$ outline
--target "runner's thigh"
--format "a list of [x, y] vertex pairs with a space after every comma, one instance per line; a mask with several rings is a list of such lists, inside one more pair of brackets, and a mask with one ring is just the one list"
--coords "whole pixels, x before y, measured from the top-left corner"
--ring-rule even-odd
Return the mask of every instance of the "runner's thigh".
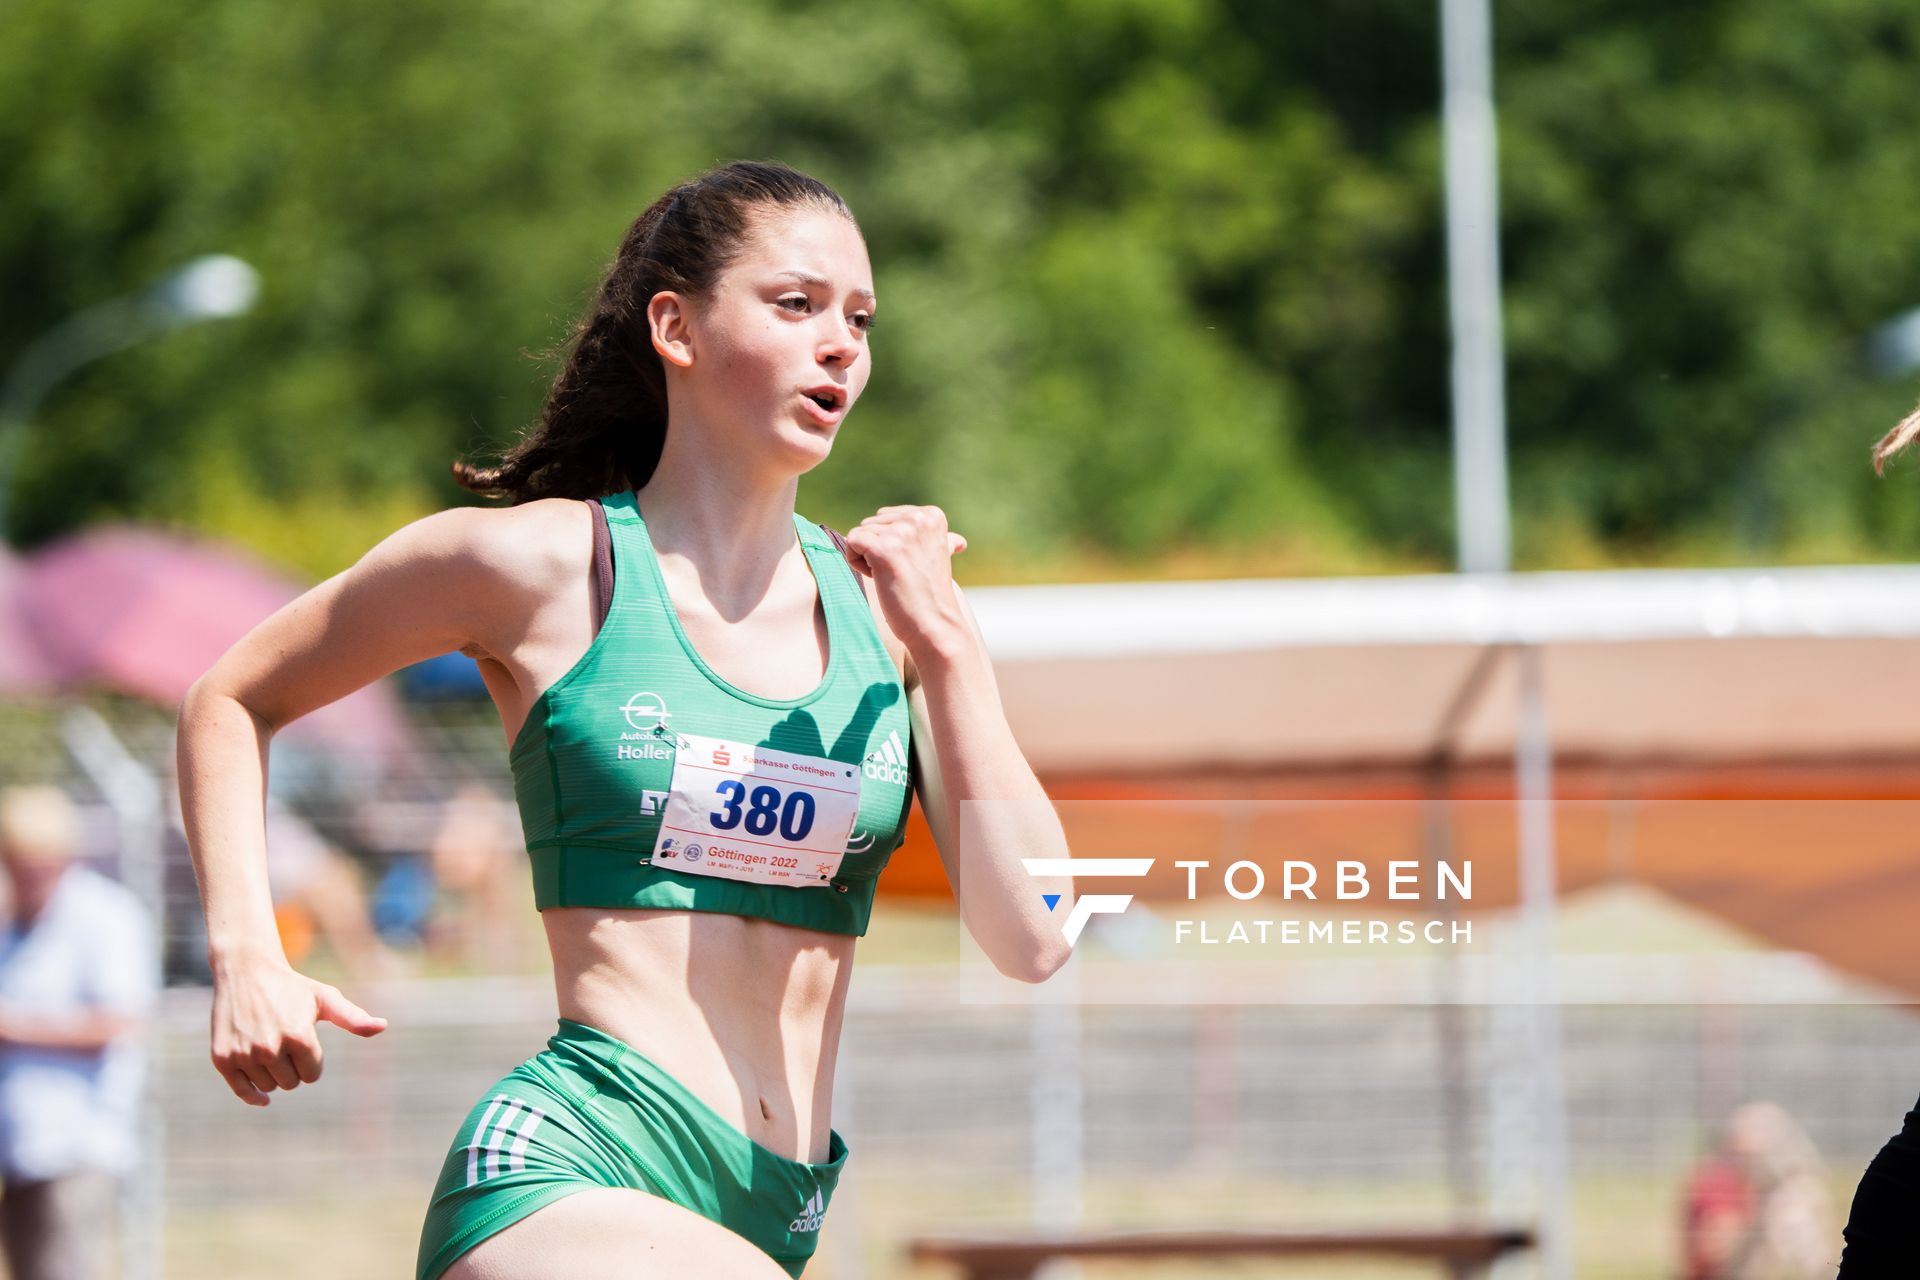
[[628, 1189], [597, 1187], [569, 1194], [481, 1241], [445, 1270], [442, 1280], [676, 1280], [692, 1275], [709, 1280], [790, 1280], [786, 1271], [743, 1237], [682, 1206], [650, 1193]]

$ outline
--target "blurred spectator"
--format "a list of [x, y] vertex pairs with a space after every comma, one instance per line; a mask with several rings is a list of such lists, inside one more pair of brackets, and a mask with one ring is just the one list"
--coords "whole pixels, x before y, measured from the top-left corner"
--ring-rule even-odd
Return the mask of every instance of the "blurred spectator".
[[437, 891], [424, 935], [429, 951], [438, 958], [475, 973], [536, 971], [545, 957], [544, 932], [528, 924], [539, 919], [533, 909], [530, 880], [524, 873], [518, 809], [486, 786], [470, 782], [449, 797], [429, 848], [428, 861]]
[[1719, 1280], [1730, 1273], [1725, 1268], [1739, 1243], [1746, 1235], [1754, 1215], [1754, 1193], [1739, 1162], [1722, 1148], [1709, 1155], [1692, 1173], [1686, 1189], [1683, 1234], [1685, 1261], [1684, 1280]]
[[138, 1115], [145, 1066], [144, 1029], [156, 1001], [159, 982], [157, 941], [145, 908], [125, 886], [71, 863], [79, 844], [79, 816], [64, 791], [43, 785], [0, 789], [0, 857], [12, 895], [0, 939], [0, 1228], [0, 1238], [13, 1280], [84, 1280], [95, 1275], [120, 1181], [136, 1164]]
[[1802, 1280], [1831, 1277], [1837, 1262], [1838, 1248], [1822, 1163], [1810, 1140], [1784, 1109], [1770, 1102], [1752, 1102], [1735, 1109], [1725, 1125], [1718, 1148], [1694, 1170], [1686, 1192], [1684, 1247], [1686, 1280]]

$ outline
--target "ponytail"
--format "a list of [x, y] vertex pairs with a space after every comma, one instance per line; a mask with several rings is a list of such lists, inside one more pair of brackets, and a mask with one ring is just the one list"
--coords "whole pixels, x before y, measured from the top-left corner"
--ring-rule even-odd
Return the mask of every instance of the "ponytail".
[[822, 182], [778, 163], [736, 162], [711, 170], [662, 194], [630, 225], [587, 310], [562, 348], [566, 363], [550, 387], [537, 422], [492, 465], [478, 466], [460, 458], [451, 463], [455, 480], [468, 490], [519, 504], [547, 497], [592, 498], [645, 486], [659, 463], [668, 423], [664, 364], [653, 346], [646, 310], [655, 294], [668, 290], [693, 297], [706, 294], [738, 251], [756, 207], [811, 204], [853, 218], [841, 197]]

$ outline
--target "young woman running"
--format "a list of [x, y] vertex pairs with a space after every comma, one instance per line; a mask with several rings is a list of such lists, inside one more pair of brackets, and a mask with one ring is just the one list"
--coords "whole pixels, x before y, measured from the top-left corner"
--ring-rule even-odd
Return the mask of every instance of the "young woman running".
[[[979, 630], [950, 569], [964, 543], [934, 506], [885, 506], [840, 538], [794, 512], [798, 477], [823, 461], [870, 374], [874, 290], [863, 236], [836, 192], [780, 164], [733, 163], [671, 189], [628, 230], [533, 431], [492, 468], [454, 467], [462, 484], [512, 505], [446, 510], [409, 524], [254, 629], [198, 682], [183, 704], [178, 735], [183, 812], [211, 941], [213, 1064], [239, 1099], [253, 1104], [321, 1077], [320, 1019], [371, 1036], [386, 1022], [289, 966], [276, 940], [264, 872], [262, 809], [269, 740], [284, 725], [400, 667], [456, 649], [474, 656], [500, 712], [558, 992], [558, 1033], [475, 1103], [460, 1126], [425, 1215], [416, 1280], [765, 1279], [802, 1274], [848, 1152], [828, 1113], [853, 950], [916, 790], [969, 931], [1003, 973], [1037, 983], [1064, 962], [1068, 949], [1041, 892], [1072, 894], [1067, 881], [1029, 878], [1020, 856], [1066, 857], [1062, 828], [1009, 730]], [[961, 802], [982, 803], [959, 844]]]
[[[1881, 1277], [1908, 1277], [1920, 1270], [1920, 1103], [1903, 1116], [1903, 1129], [1888, 1140], [1865, 1169], [1850, 1206], [1849, 1218], [1843, 1230], [1844, 1245], [1837, 1280], [1877, 1280]], [[1888, 460], [1920, 438], [1920, 409], [1916, 409], [1884, 436], [1873, 448], [1872, 463], [1879, 474]]]

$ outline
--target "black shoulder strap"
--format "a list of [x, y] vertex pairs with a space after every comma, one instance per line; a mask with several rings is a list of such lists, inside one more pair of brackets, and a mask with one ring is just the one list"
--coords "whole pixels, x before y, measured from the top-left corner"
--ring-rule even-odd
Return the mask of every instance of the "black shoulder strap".
[[596, 635], [603, 625], [610, 608], [614, 585], [614, 575], [610, 532], [604, 507], [599, 499], [588, 499], [593, 517], [593, 544], [594, 630]]
[[843, 556], [850, 556], [848, 545], [843, 535], [830, 526], [823, 525], [819, 526], [826, 532], [836, 547]]
[[819, 527], [827, 533], [835, 546], [846, 560], [847, 571], [871, 607], [875, 607], [873, 595], [867, 583], [865, 575], [853, 567], [850, 549], [843, 535], [831, 527], [823, 524]]

